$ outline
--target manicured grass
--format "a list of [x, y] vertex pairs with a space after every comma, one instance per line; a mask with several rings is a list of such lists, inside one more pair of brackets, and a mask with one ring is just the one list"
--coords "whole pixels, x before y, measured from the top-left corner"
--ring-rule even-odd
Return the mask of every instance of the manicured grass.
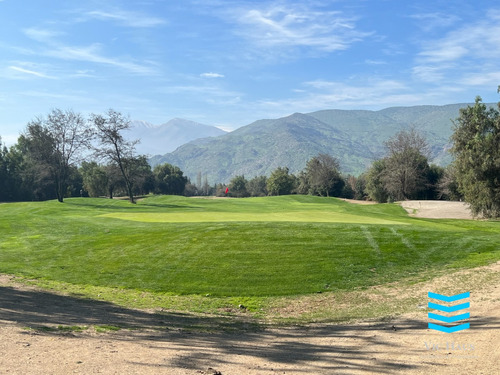
[[134, 205], [118, 200], [80, 198], [68, 199], [62, 204], [54, 202], [0, 204], [0, 272], [79, 285], [126, 288], [175, 295], [246, 297], [284, 296], [341, 290], [349, 290], [406, 279], [424, 272], [434, 272], [451, 267], [470, 267], [485, 264], [500, 259], [500, 223], [462, 220], [427, 220], [408, 217], [402, 208], [394, 204], [364, 206], [347, 203], [336, 199], [305, 196], [291, 196], [239, 199], [198, 199], [169, 196], [148, 197]]

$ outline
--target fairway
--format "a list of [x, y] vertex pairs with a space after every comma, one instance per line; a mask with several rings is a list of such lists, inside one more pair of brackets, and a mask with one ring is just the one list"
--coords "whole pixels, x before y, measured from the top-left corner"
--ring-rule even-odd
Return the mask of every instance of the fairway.
[[245, 296], [261, 297], [295, 295], [359, 288], [401, 280], [426, 272], [431, 272], [453, 267], [474, 267], [500, 259], [500, 222], [420, 219], [409, 217], [401, 207], [395, 204], [360, 206], [336, 199], [307, 196], [290, 196], [238, 199], [196, 199], [174, 196], [153, 196], [139, 201], [136, 206], [120, 200], [81, 198], [68, 199], [62, 204], [54, 202], [0, 204], [0, 272], [80, 285], [127, 288], [176, 295]]

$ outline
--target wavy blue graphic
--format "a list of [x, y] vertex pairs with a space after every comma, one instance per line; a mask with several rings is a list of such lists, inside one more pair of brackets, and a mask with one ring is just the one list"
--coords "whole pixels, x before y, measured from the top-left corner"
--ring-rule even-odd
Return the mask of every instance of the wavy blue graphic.
[[470, 318], [470, 313], [466, 313], [450, 317], [440, 315], [431, 313], [428, 313], [428, 317], [435, 320], [441, 321], [447, 323], [454, 323], [461, 320]]
[[[470, 318], [470, 312], [460, 314], [453, 316], [445, 316], [429, 312], [427, 316], [431, 319], [446, 323], [453, 323]], [[457, 304], [452, 306], [448, 306], [430, 302], [428, 302], [428, 307], [440, 311], [447, 313], [450, 313], [462, 310], [471, 307], [469, 302]], [[428, 323], [428, 328], [447, 333], [451, 333], [470, 328], [470, 323], [464, 323], [453, 326], [445, 326], [433, 323]], [[448, 303], [458, 301], [470, 297], [470, 292], [463, 293], [451, 296], [442, 295], [436, 293], [428, 292], [428, 297], [434, 299]]]
[[463, 330], [470, 328], [470, 323], [465, 323], [460, 325], [449, 327], [439, 325], [431, 323], [428, 323], [428, 328], [436, 330], [447, 333], [451, 333]]
[[461, 299], [468, 298], [470, 297], [470, 292], [459, 294], [452, 296], [447, 296], [435, 293], [429, 292], [428, 293], [428, 297], [430, 298], [437, 299], [444, 302], [454, 302]]
[[449, 313], [458, 311], [470, 307], [470, 303], [465, 303], [452, 306], [446, 306], [429, 302], [427, 307], [432, 308], [441, 311]]

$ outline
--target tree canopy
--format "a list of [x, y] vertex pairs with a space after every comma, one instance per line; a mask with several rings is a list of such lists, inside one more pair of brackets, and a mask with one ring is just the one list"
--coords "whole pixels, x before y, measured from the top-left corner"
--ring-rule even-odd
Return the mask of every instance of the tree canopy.
[[[464, 195], [464, 199], [469, 203], [472, 211], [476, 215], [482, 215], [487, 218], [500, 217], [500, 113], [498, 109], [486, 107], [481, 98], [477, 97], [474, 105], [460, 110], [459, 116], [454, 123], [455, 127], [452, 137], [453, 145], [452, 152], [455, 158], [454, 165], [459, 191]], [[500, 101], [497, 106], [500, 110]]]
[[295, 177], [289, 173], [289, 169], [286, 167], [279, 167], [273, 171], [270, 176], [267, 180], [267, 189], [270, 195], [286, 195], [291, 194], [294, 187], [295, 181]]

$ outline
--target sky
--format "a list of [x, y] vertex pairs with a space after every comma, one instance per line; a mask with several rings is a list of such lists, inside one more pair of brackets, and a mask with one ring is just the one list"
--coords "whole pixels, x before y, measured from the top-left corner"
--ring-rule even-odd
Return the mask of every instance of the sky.
[[487, 102], [499, 102], [497, 88], [500, 83], [500, 4], [488, 1], [399, 0], [271, 1], [194, 0], [87, 0], [0, 0], [0, 135], [5, 143], [12, 145], [31, 119], [48, 114], [53, 108], [70, 109], [83, 114], [102, 113], [111, 107], [135, 120], [142, 120], [158, 125], [177, 117], [232, 130], [262, 118], [277, 118], [297, 112], [305, 113], [327, 109], [358, 109], [377, 110], [394, 106], [433, 105], [472, 102], [478, 94]]

